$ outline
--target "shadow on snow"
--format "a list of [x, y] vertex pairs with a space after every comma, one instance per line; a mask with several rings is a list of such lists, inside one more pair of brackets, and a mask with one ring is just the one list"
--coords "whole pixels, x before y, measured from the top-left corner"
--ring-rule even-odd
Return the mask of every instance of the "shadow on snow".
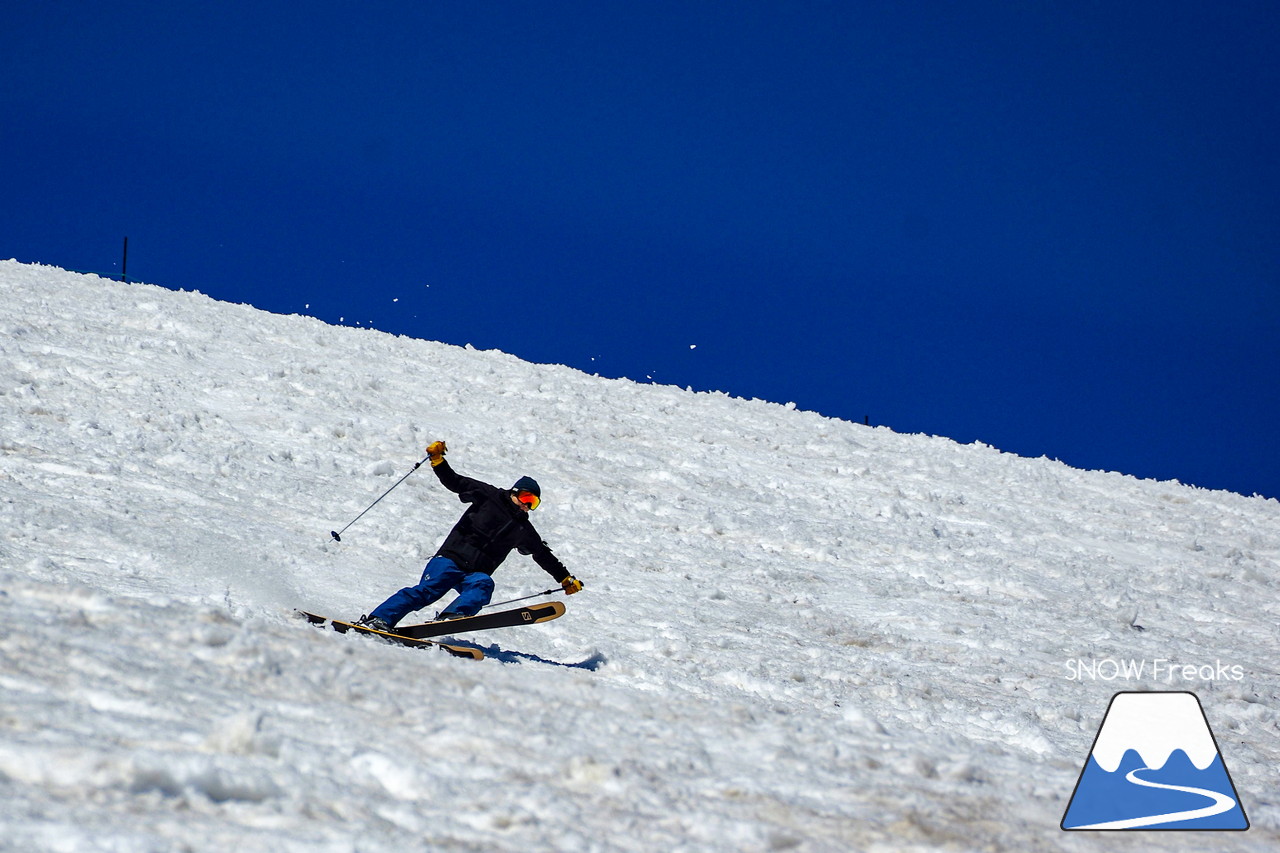
[[452, 645], [477, 649], [483, 652], [486, 658], [492, 658], [504, 663], [520, 663], [531, 662], [554, 666], [595, 671], [608, 661], [606, 656], [598, 651], [580, 662], [572, 663], [553, 660], [529, 653], [503, 649], [497, 644], [484, 645], [474, 642], [451, 640], [447, 641]]

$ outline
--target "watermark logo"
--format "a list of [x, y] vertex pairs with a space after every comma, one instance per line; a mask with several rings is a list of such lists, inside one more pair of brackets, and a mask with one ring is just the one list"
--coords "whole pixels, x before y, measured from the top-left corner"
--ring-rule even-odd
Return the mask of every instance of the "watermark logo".
[[1065, 830], [1129, 830], [1134, 829], [1247, 830], [1250, 826], [1197, 696], [1188, 692], [1120, 692], [1113, 696], [1060, 825]]
[[1143, 659], [1120, 659], [1110, 657], [1101, 659], [1075, 658], [1064, 663], [1067, 679], [1071, 681], [1149, 681], [1167, 684], [1194, 682], [1239, 682], [1245, 678], [1244, 668], [1238, 664], [1227, 664], [1219, 659], [1211, 664], [1181, 664], [1165, 658]]

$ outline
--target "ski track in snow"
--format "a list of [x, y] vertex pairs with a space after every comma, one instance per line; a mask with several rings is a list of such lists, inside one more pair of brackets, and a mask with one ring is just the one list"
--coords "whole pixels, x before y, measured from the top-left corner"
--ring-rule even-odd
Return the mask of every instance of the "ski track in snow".
[[[272, 314], [185, 293], [0, 261], [0, 825], [0, 848], [48, 850], [406, 850], [835, 851], [1096, 850], [1097, 838], [1057, 828], [1112, 692], [1124, 689], [1192, 689], [1200, 695], [1253, 827], [1246, 833], [1194, 833], [1196, 850], [1275, 850], [1280, 834], [1276, 802], [1280, 503], [1022, 458], [990, 448], [832, 420], [779, 405], [597, 377], [512, 357]], [[293, 609], [352, 618], [414, 579], [462, 508], [424, 468], [334, 543], [328, 538], [406, 472], [434, 438], [447, 439], [458, 472], [497, 483], [533, 474], [547, 497], [534, 519], [555, 551], [587, 585], [556, 622], [467, 637], [497, 658], [475, 663], [312, 628]], [[1069, 681], [1065, 661], [1112, 657], [1242, 665], [1240, 682]], [[499, 599], [547, 587], [547, 575], [516, 555], [497, 574]], [[1186, 850], [1180, 833], [1108, 834], [1108, 850]]]

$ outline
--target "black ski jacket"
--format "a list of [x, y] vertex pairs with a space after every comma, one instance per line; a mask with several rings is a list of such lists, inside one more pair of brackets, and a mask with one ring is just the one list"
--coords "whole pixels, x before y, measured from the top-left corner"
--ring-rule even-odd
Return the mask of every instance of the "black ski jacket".
[[448, 535], [438, 551], [438, 555], [450, 558], [465, 572], [480, 572], [491, 575], [514, 549], [530, 557], [559, 583], [571, 574], [541, 538], [527, 517], [526, 511], [514, 505], [510, 497], [510, 491], [457, 474], [445, 460], [432, 469], [443, 485], [459, 495], [459, 500], [470, 505]]

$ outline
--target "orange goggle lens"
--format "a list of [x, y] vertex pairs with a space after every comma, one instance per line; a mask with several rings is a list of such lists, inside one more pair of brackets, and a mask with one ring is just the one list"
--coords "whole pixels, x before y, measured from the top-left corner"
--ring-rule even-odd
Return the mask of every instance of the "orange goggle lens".
[[536, 509], [540, 504], [540, 497], [529, 491], [518, 491], [515, 496], [519, 502], [529, 507], [531, 511]]

